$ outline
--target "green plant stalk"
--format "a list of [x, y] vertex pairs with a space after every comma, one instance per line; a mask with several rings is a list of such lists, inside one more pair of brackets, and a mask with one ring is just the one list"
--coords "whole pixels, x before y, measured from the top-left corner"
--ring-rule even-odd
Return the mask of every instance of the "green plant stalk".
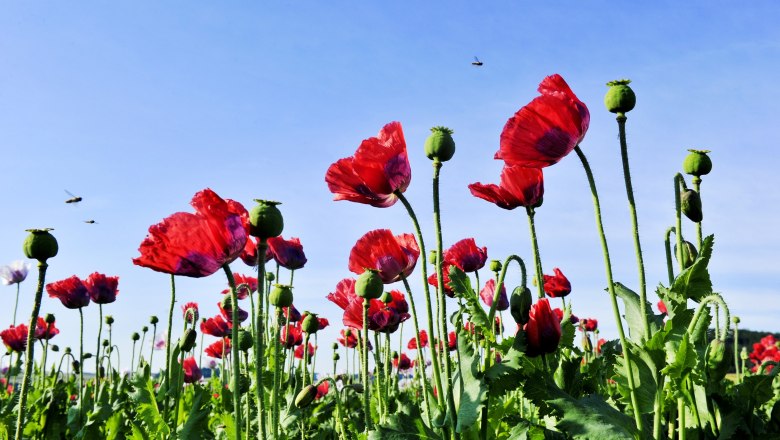
[[542, 300], [545, 296], [544, 287], [544, 281], [543, 272], [540, 259], [540, 254], [538, 246], [534, 220], [535, 212], [533, 207], [526, 207], [526, 211], [528, 219], [533, 253], [535, 270], [538, 292], [538, 298]]
[[83, 322], [83, 307], [79, 307], [80, 321], [80, 348], [79, 355], [80, 353], [79, 362], [79, 406], [79, 422], [82, 422], [83, 411], [83, 407], [84, 401], [83, 402], [84, 392], [84, 382], [83, 378], [84, 364], [83, 336], [84, 323]]
[[263, 385], [264, 365], [264, 359], [265, 355], [264, 346], [264, 342], [267, 323], [264, 318], [265, 286], [265, 256], [267, 248], [267, 239], [261, 239], [257, 246], [258, 286], [258, 309], [255, 317], [254, 342], [256, 362], [255, 374], [256, 378], [256, 396], [258, 412], [258, 440], [266, 440], [265, 390]]
[[[42, 381], [41, 385], [45, 386], [47, 378], [48, 371], [46, 367], [49, 345], [49, 339], [46, 339], [44, 346], [44, 350], [42, 362]], [[47, 324], [47, 334], [50, 328], [50, 324]]]
[[240, 401], [240, 388], [239, 384], [240, 378], [240, 361], [238, 337], [239, 326], [238, 303], [235, 280], [228, 263], [225, 263], [223, 268], [227, 278], [231, 293], [231, 304], [232, 324], [231, 346], [232, 352], [231, 357], [233, 378], [232, 376], [235, 435], [235, 440], [242, 440], [241, 432], [242, 424], [241, 424], [243, 408]]
[[659, 374], [657, 379], [658, 383], [654, 404], [653, 433], [653, 438], [657, 440], [661, 440], [662, 416], [664, 409], [664, 398], [663, 394], [665, 378], [664, 374]]
[[640, 299], [640, 307], [645, 333], [649, 338], [651, 334], [647, 312], [645, 271], [641, 246], [636, 208], [633, 191], [627, 150], [626, 131], [625, 127], [627, 118], [623, 113], [618, 113], [617, 120], [619, 128], [619, 137], [624, 177], [632, 225], [633, 237], [639, 275]]
[[[427, 276], [427, 255], [421, 231], [417, 217], [408, 201], [402, 193], [397, 191], [395, 194], [399, 199], [406, 209], [413, 223], [417, 240], [420, 250], [420, 259], [422, 260], [421, 269], [423, 281], [424, 296], [426, 301], [426, 307], [428, 322], [429, 335], [431, 339], [435, 336], [434, 328], [435, 322], [433, 315], [431, 304], [431, 296]], [[440, 392], [437, 393], [437, 402], [440, 409], [444, 409], [443, 391], [438, 356], [431, 356], [434, 381], [435, 385]]]
[[370, 391], [371, 387], [368, 381], [368, 322], [369, 324], [368, 314], [370, 302], [368, 298], [363, 298], [363, 344], [361, 356], [361, 366], [362, 380], [364, 388], [363, 399], [364, 420], [365, 428], [364, 430], [367, 434], [371, 429], [370, 398]]
[[[153, 334], [151, 347], [150, 354], [150, 372], [154, 370], [152, 368], [153, 362], [153, 356], [155, 349], [156, 336], [156, 332], [157, 324], [152, 324], [153, 326]], [[109, 366], [110, 364], [110, 356], [109, 358]]]
[[17, 287], [16, 292], [16, 297], [14, 309], [13, 320], [13, 325], [15, 328], [16, 324], [16, 318], [18, 306], [20, 290], [20, 282], [16, 283]]
[[377, 398], [378, 413], [380, 425], [384, 422], [383, 416], [385, 409], [386, 402], [384, 400], [384, 396], [382, 391], [384, 384], [380, 359], [383, 348], [380, 344], [380, 341], [378, 336], [378, 332], [374, 331], [374, 345], [375, 347], [374, 352], [375, 372], [373, 384]]
[[[417, 359], [422, 360], [416, 364], [418, 364], [421, 370], [421, 375], [423, 379], [422, 383], [424, 384], [426, 375], [425, 370], [425, 363], [421, 343], [419, 335], [420, 331], [416, 309], [412, 293], [411, 288], [406, 277], [402, 275], [402, 281], [407, 292], [409, 299], [411, 308], [415, 334], [415, 338], [417, 346]], [[426, 412], [428, 419], [428, 425], [432, 426], [431, 421], [430, 404], [428, 394], [427, 385], [422, 390]]]
[[681, 197], [680, 193], [681, 187], [685, 190], [686, 186], [684, 178], [681, 173], [677, 173], [674, 178], [675, 184], [675, 198], [676, 220], [676, 235], [677, 247], [676, 254], [678, 261], [678, 265], [680, 273], [684, 270], [682, 254], [682, 244], [683, 240], [681, 216]]
[[310, 337], [309, 333], [305, 333], [303, 343], [303, 357], [301, 361], [300, 361], [303, 367], [303, 377], [302, 388], [306, 386], [309, 382], [308, 367], [308, 358], [309, 354], [308, 351], [309, 337]]
[[389, 333], [385, 333], [385, 349], [384, 372], [385, 381], [384, 388], [384, 394], [385, 410], [383, 414], [383, 419], [386, 423], [387, 418], [389, 414], [389, 399], [391, 379], [391, 374], [392, 370], [391, 365], [391, 357], [390, 353], [391, 349], [391, 344], [390, 337]]
[[[169, 391], [171, 387], [170, 380], [171, 350], [171, 339], [173, 315], [175, 304], [175, 277], [172, 273], [170, 276], [171, 280], [171, 299], [168, 318], [168, 323], [166, 344], [165, 373], [165, 382]], [[166, 394], [163, 398], [163, 419], [167, 423], [169, 422], [168, 417], [169, 401], [166, 390]]]
[[[702, 227], [701, 222], [696, 222], [696, 226], [697, 242], [698, 249], [701, 249], [703, 242], [702, 231]], [[698, 194], [701, 199], [700, 185], [702, 180], [699, 176], [694, 176], [692, 180], [693, 187], [695, 192]]]
[[665, 251], [667, 267], [668, 278], [670, 287], [674, 283], [674, 275], [672, 255], [670, 236], [673, 231], [676, 235], [676, 229], [673, 225], [666, 230], [664, 243], [665, 247]]
[[716, 338], [720, 338], [720, 332], [719, 311], [719, 305], [716, 303], [714, 307], [715, 327], [715, 336]]
[[627, 343], [615, 292], [611, 264], [607, 242], [603, 226], [599, 199], [594, 177], [586, 157], [579, 146], [575, 146], [575, 151], [580, 159], [586, 174], [589, 184], [593, 201], [597, 227], [601, 243], [604, 259], [609, 293], [615, 320], [625, 359], [625, 370], [629, 387], [631, 402], [637, 429], [641, 432], [643, 429], [643, 423], [638, 406], [634, 382], [633, 367]]
[[135, 352], [136, 342], [134, 339], [132, 347], [131, 360], [131, 367], [130, 365], [131, 371], [131, 376], [135, 371], [134, 364], [135, 356]]
[[734, 350], [734, 363], [737, 380], [738, 384], [742, 382], [742, 378], [740, 370], [739, 359], [738, 351], [739, 351], [738, 325], [735, 321], [734, 326], [734, 334], [733, 338], [734, 342], [733, 346]]
[[[439, 189], [440, 171], [442, 167], [442, 162], [437, 159], [433, 160], [433, 217], [436, 237], [437, 255], [437, 259], [436, 266], [439, 315], [441, 330], [439, 340], [447, 342], [447, 326], [446, 297], [444, 291], [443, 262], [443, 249]], [[447, 385], [447, 390], [446, 394], [450, 425], [456, 438], [460, 437], [456, 431], [457, 421], [457, 411], [455, 406], [454, 397], [453, 382], [452, 378], [453, 370], [451, 359], [448, 351], [444, 350], [440, 350], [444, 359], [445, 368], [444, 368]], [[460, 363], [458, 368], [460, 376], [462, 376]]]
[[272, 409], [273, 407], [272, 423], [274, 434], [274, 439], [279, 439], [279, 415], [280, 385], [280, 370], [279, 359], [281, 355], [280, 343], [281, 327], [282, 314], [283, 312], [281, 307], [276, 307], [276, 325], [274, 335], [274, 347], [275, 351], [274, 358], [274, 376], [273, 383], [274, 391]]
[[686, 440], [686, 426], [685, 405], [684, 401], [682, 397], [678, 397], [677, 401], [678, 411], [678, 435], [679, 440]]
[[692, 336], [697, 324], [708, 304], [713, 303], [722, 307], [724, 311], [725, 323], [726, 323], [724, 331], [719, 335], [718, 339], [724, 343], [728, 333], [730, 324], [730, 313], [727, 304], [721, 295], [713, 292], [713, 293], [703, 298], [700, 303], [687, 329], [688, 334]]
[[[24, 418], [26, 414], [26, 409], [27, 395], [29, 391], [34, 361], [34, 338], [36, 325], [40, 309], [45, 280], [45, 276], [48, 264], [42, 261], [38, 265], [38, 283], [29, 324], [25, 357], [25, 365], [22, 386], [20, 392], [15, 435], [15, 440], [21, 440], [24, 426]], [[13, 367], [9, 365], [9, 371]]]

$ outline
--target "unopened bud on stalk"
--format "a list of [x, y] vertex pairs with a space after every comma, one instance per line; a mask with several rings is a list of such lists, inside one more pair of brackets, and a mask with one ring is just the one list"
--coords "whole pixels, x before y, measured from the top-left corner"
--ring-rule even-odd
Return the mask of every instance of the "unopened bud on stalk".
[[241, 328], [238, 335], [239, 350], [243, 352], [247, 352], [253, 347], [254, 343], [253, 338], [250, 332]]
[[142, 328], [142, 332], [144, 333], [148, 332], [149, 328], [147, 326], [143, 326]]
[[364, 388], [363, 384], [359, 383], [355, 383], [351, 385], [351, 386], [354, 391], [361, 394], [364, 392]]
[[498, 260], [491, 260], [490, 263], [489, 267], [492, 272], [500, 272], [502, 269], [502, 263]]
[[104, 347], [104, 348], [109, 346], [109, 341], [108, 339], [104, 339], [102, 342], [102, 347]]
[[265, 276], [267, 281], [271, 282], [275, 281], [275, 277], [274, 273], [270, 272], [266, 272]]
[[712, 168], [712, 162], [708, 155], [709, 150], [701, 150], [689, 149], [689, 153], [685, 158], [683, 164], [683, 171], [687, 174], [699, 177], [708, 174]]
[[159, 322], [159, 321], [158, 317], [153, 315], [153, 316], [150, 317], [150, 324], [155, 325]]
[[133, 332], [131, 336], [131, 338], [133, 341], [137, 341], [141, 338], [140, 337], [139, 333], [135, 332]]
[[71, 365], [74, 371], [74, 373], [78, 374], [80, 371], [80, 362], [76, 360], [74, 360]]
[[522, 326], [528, 322], [531, 306], [533, 302], [533, 296], [530, 289], [518, 286], [514, 290], [510, 298], [510, 311], [516, 323]]
[[92, 354], [88, 352], [86, 353], [84, 353], [82, 357], [84, 358], [82, 359], [88, 359], [92, 358]]
[[115, 321], [112, 315], [107, 315], [105, 318], [105, 323], [110, 326], [115, 322]]
[[195, 330], [191, 328], [187, 328], [180, 339], [178, 343], [179, 349], [183, 352], [188, 352], [194, 348], [196, 342], [197, 334]]
[[740, 323], [741, 321], [739, 317], [737, 316], [733, 316], [732, 318], [732, 322], [736, 325]]
[[431, 129], [432, 134], [426, 139], [424, 147], [426, 156], [432, 160], [437, 160], [441, 162], [445, 162], [451, 159], [455, 152], [455, 143], [452, 137], [453, 130], [446, 127], [436, 126]]
[[45, 315], [45, 322], [48, 324], [54, 324], [56, 320], [55, 315], [54, 315], [50, 313]]
[[693, 222], [697, 223], [703, 220], [702, 204], [701, 199], [698, 193], [692, 189], [682, 190], [681, 199], [681, 210], [684, 215]]
[[250, 223], [249, 232], [251, 236], [257, 237], [262, 239], [266, 239], [279, 236], [282, 232], [284, 226], [283, 217], [277, 206], [280, 202], [255, 199], [258, 204], [249, 211], [249, 219]]
[[628, 85], [631, 81], [627, 79], [621, 79], [608, 82], [607, 85], [609, 88], [604, 98], [604, 102], [607, 109], [613, 113], [623, 114], [629, 112], [635, 107], [636, 101], [636, 97], [634, 92]]
[[54, 236], [49, 233], [52, 228], [46, 228], [44, 229], [32, 229], [26, 230], [31, 233], [26, 238], [23, 244], [23, 251], [26, 257], [29, 258], [35, 259], [42, 263], [58, 254], [58, 243]]
[[295, 406], [300, 409], [309, 406], [313, 402], [316, 397], [317, 393], [317, 388], [310, 384], [303, 388], [297, 395], [295, 399]]
[[66, 347], [64, 353], [67, 354], [71, 354], [72, 352], [72, 351], [70, 347]]
[[311, 334], [316, 333], [319, 329], [319, 322], [316, 314], [312, 314], [311, 312], [304, 312], [304, 317], [301, 324], [301, 329], [305, 332]]
[[336, 361], [340, 360], [340, 354], [339, 356], [338, 352], [334, 352], [333, 355], [333, 360]]
[[276, 307], [288, 307], [292, 305], [293, 301], [293, 294], [291, 286], [285, 285], [276, 284], [272, 289], [269, 295], [269, 300], [270, 304]]
[[429, 251], [428, 259], [431, 264], [436, 264], [438, 259], [438, 253], [436, 250], [433, 250]]
[[[687, 268], [691, 266], [694, 262], [698, 256], [698, 252], [693, 244], [687, 241], [683, 241], [682, 246], [682, 262], [683, 268]], [[675, 244], [674, 250], [676, 258], [677, 256], [677, 246]]]
[[393, 300], [393, 298], [390, 292], [386, 291], [380, 296], [379, 300], [386, 304], [387, 304], [391, 303]]
[[50, 349], [54, 352], [59, 352], [59, 346], [55, 344], [53, 345], [51, 345]]
[[338, 343], [334, 342], [332, 345], [332, 349], [334, 350], [338, 350], [339, 347]]
[[377, 270], [373, 269], [366, 269], [358, 278], [355, 287], [355, 292], [358, 297], [369, 299], [374, 299], [378, 298], [382, 295], [384, 286], [381, 278]]

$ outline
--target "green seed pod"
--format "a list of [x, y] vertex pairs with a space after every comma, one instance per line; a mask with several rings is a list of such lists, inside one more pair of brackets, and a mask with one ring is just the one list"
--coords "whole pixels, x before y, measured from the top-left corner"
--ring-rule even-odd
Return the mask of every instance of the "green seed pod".
[[446, 127], [439, 126], [431, 128], [432, 133], [426, 140], [424, 146], [426, 156], [432, 160], [437, 160], [441, 162], [445, 162], [451, 159], [455, 152], [455, 143], [452, 137], [453, 130]]
[[682, 191], [681, 198], [681, 208], [682, 212], [687, 218], [696, 223], [703, 221], [702, 203], [699, 195], [696, 191], [689, 189]]
[[193, 328], [187, 328], [178, 343], [179, 349], [183, 352], [188, 352], [194, 348], [196, 343], [197, 333]]
[[491, 260], [489, 266], [490, 270], [494, 272], [500, 272], [502, 269], [502, 263], [498, 260]]
[[66, 353], [64, 354], [71, 354], [72, 352], [72, 351], [70, 347], [66, 347], [64, 352]]
[[269, 300], [270, 304], [276, 307], [289, 307], [293, 302], [293, 296], [292, 287], [288, 285], [284, 285], [276, 284], [272, 289], [269, 295]]
[[340, 356], [338, 352], [334, 352], [333, 355], [333, 360], [336, 361], [340, 360]]
[[746, 347], [742, 347], [740, 354], [740, 357], [743, 361], [748, 359], [749, 357], [748, 352]]
[[51, 345], [50, 349], [54, 352], [59, 352], [59, 346], [55, 344], [53, 345]]
[[80, 362], [76, 360], [74, 360], [71, 365], [75, 374], [79, 374], [80, 372]]
[[137, 341], [140, 340], [140, 336], [139, 333], [135, 332], [133, 332], [131, 336], [131, 338], [133, 341]]
[[300, 409], [309, 406], [313, 402], [316, 397], [317, 393], [317, 388], [310, 384], [303, 388], [297, 395], [295, 399], [295, 406]]
[[372, 269], [368, 269], [359, 276], [355, 285], [356, 296], [367, 299], [374, 299], [378, 298], [382, 295], [384, 286], [380, 276], [379, 275], [377, 270]]
[[271, 282], [275, 281], [275, 277], [274, 273], [270, 272], [266, 272], [265, 277], [267, 281]]
[[386, 291], [384, 292], [383, 292], [379, 299], [384, 303], [387, 304], [391, 303], [393, 300], [392, 294], [390, 292]]
[[305, 332], [311, 334], [316, 333], [319, 329], [319, 322], [316, 314], [313, 314], [309, 312], [304, 312], [304, 316], [301, 325], [301, 329]]
[[56, 320], [55, 315], [54, 315], [50, 313], [45, 315], [45, 322], [48, 324], [54, 324]]
[[[694, 262], [698, 256], [698, 252], [693, 244], [687, 241], [683, 241], [682, 254], [682, 264], [684, 268], [690, 267]], [[674, 250], [675, 254], [675, 259], [677, 256], [677, 247], [675, 244]]]
[[92, 354], [88, 352], [86, 353], [84, 353], [82, 357], [84, 358], [82, 359], [88, 359], [92, 358]]
[[433, 250], [429, 251], [428, 259], [431, 264], [436, 264], [438, 259], [438, 254], [436, 250]]
[[253, 338], [250, 332], [246, 330], [240, 329], [238, 336], [239, 346], [239, 350], [243, 352], [248, 352], [252, 348], [254, 343]]
[[23, 249], [24, 255], [28, 258], [36, 259], [40, 262], [44, 262], [48, 259], [57, 255], [58, 251], [58, 244], [56, 238], [48, 232], [54, 229], [48, 228], [43, 229], [32, 229], [26, 230], [31, 233], [26, 238], [23, 244]]
[[741, 321], [739, 317], [737, 316], [733, 316], [732, 318], [732, 322], [736, 325], [738, 325]]
[[155, 325], [159, 322], [159, 321], [158, 317], [153, 315], [153, 316], [150, 317], [150, 324]]
[[518, 286], [514, 289], [510, 298], [510, 311], [516, 323], [522, 326], [528, 322], [531, 306], [533, 302], [533, 296], [530, 289]]
[[708, 174], [712, 168], [712, 162], [708, 155], [709, 150], [699, 150], [689, 149], [689, 153], [685, 158], [683, 162], [683, 171], [687, 174], [699, 177]]
[[110, 326], [115, 322], [115, 321], [112, 315], [108, 315], [103, 319], [105, 319], [105, 323]]
[[255, 199], [258, 204], [249, 212], [250, 225], [249, 230], [250, 235], [262, 239], [266, 239], [279, 236], [282, 232], [284, 226], [283, 217], [277, 206], [280, 202]]
[[607, 109], [613, 113], [623, 114], [629, 112], [635, 107], [636, 101], [636, 97], [634, 92], [628, 85], [631, 81], [627, 79], [622, 79], [608, 82], [607, 85], [609, 88], [604, 98], [604, 102]]
[[726, 344], [718, 339], [713, 339], [707, 347], [705, 354], [707, 376], [711, 384], [715, 384], [718, 383], [725, 378], [729, 366], [726, 360]]
[[334, 342], [332, 345], [332, 349], [334, 350], [338, 350], [339, 348], [339, 347], [338, 343]]
[[102, 342], [102, 347], [104, 347], [104, 348], [109, 346], [109, 341], [108, 339], [104, 339]]
[[149, 330], [147, 326], [143, 326], [142, 328], [142, 332], [145, 333], [149, 331], [147, 330]]

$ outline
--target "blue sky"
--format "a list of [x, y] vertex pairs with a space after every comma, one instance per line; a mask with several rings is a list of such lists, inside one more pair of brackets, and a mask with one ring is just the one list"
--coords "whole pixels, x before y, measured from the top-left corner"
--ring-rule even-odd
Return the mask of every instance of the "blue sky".
[[[329, 2], [263, 3], [154, 2], [4, 3], [0, 15], [0, 141], [4, 206], [0, 222], [0, 265], [22, 258], [21, 244], [29, 227], [54, 227], [61, 253], [51, 261], [47, 282], [98, 271], [120, 277], [120, 297], [104, 313], [116, 315], [115, 338], [129, 354], [129, 336], [154, 314], [165, 319], [169, 294], [167, 276], [131, 264], [148, 227], [174, 212], [186, 210], [192, 194], [206, 187], [251, 206], [252, 198], [282, 200], [286, 237], [301, 237], [309, 262], [295, 277], [297, 307], [319, 312], [334, 324], [321, 335], [320, 346], [327, 354], [342, 313], [323, 298], [347, 272], [347, 257], [354, 242], [368, 230], [387, 227], [397, 233], [413, 231], [401, 205], [382, 210], [346, 202], [333, 202], [322, 177], [331, 162], [352, 154], [363, 138], [374, 136], [385, 123], [396, 119], [403, 124], [414, 174], [407, 195], [418, 211], [432, 247], [430, 165], [421, 148], [431, 126], [453, 127], [458, 150], [453, 160], [445, 165], [442, 178], [444, 238], [447, 245], [472, 235], [496, 259], [514, 252], [530, 260], [530, 245], [524, 212], [503, 210], [469, 195], [469, 182], [497, 182], [502, 163], [492, 160], [503, 124], [515, 111], [535, 97], [537, 84], [546, 75], [559, 72], [591, 110], [591, 127], [583, 143], [599, 185], [616, 280], [636, 289], [637, 279], [614, 117], [603, 108], [604, 82], [629, 77], [639, 100], [628, 121], [628, 139], [649, 287], [666, 279], [662, 235], [673, 222], [673, 178], [689, 148], [711, 149], [714, 168], [702, 185], [705, 233], [717, 235], [711, 277], [747, 329], [778, 331], [778, 235], [773, 227], [780, 212], [775, 135], [779, 111], [780, 33], [776, 25], [779, 9], [775, 2], [657, 2], [645, 5], [566, 1], [542, 6], [526, 2]], [[536, 218], [545, 273], [559, 266], [572, 282], [575, 315], [598, 318], [605, 337], [616, 338], [588, 189], [579, 161], [573, 155], [545, 171], [546, 199]], [[224, 277], [218, 274], [205, 279], [179, 281], [179, 303], [199, 301], [203, 317], [215, 315]], [[46, 296], [41, 311], [55, 313], [62, 331], [56, 342], [77, 347], [78, 314]], [[22, 285], [21, 316], [29, 315], [35, 285], [34, 274]], [[85, 309], [87, 341], [94, 341], [97, 308]], [[5, 286], [6, 319], [10, 323], [14, 289]], [[65, 205], [66, 189], [85, 198], [79, 206]], [[469, 64], [475, 54], [485, 63], [479, 69]], [[234, 272], [252, 273], [238, 261]], [[419, 283], [413, 285], [420, 305], [422, 292]], [[182, 327], [178, 305], [175, 329]]]

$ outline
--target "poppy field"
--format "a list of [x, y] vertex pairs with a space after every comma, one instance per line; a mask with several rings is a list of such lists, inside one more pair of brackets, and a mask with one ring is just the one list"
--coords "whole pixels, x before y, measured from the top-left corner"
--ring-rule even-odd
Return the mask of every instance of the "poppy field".
[[[716, 235], [706, 232], [707, 204], [722, 203], [717, 194], [700, 195], [715, 162], [708, 150], [681, 150], [679, 169], [668, 169], [669, 225], [664, 238], [666, 278], [647, 279], [642, 244], [651, 239], [640, 235], [629, 158], [630, 115], [638, 101], [628, 79], [608, 82], [603, 104], [582, 102], [559, 74], [541, 80], [537, 96], [508, 117], [494, 158], [504, 167], [492, 183], [473, 182], [467, 189], [489, 209], [510, 210], [528, 226], [505, 228], [524, 243], [513, 254], [489, 258], [478, 234], [445, 244], [439, 183], [449, 160], [457, 160], [456, 131], [436, 125], [423, 145], [408, 148], [401, 122], [387, 122], [376, 135], [356, 142], [354, 154], [323, 165], [324, 183], [335, 200], [364, 205], [365, 210], [398, 210], [409, 215], [407, 230], [369, 229], [351, 246], [342, 279], [322, 296], [344, 312], [336, 316], [296, 308], [295, 272], [308, 262], [300, 240], [285, 235], [284, 203], [268, 200], [238, 201], [205, 187], [191, 198], [192, 212], [175, 212], [149, 227], [132, 262], [170, 277], [170, 298], [133, 335], [113, 334], [114, 317], [103, 314], [103, 305], [117, 301], [121, 274], [94, 273], [57, 280], [47, 279], [47, 267], [58, 264], [57, 230], [33, 229], [21, 245], [26, 259], [1, 268], [0, 278], [18, 292], [11, 322], [0, 334], [7, 349], [0, 396], [0, 438], [27, 439], [575, 439], [683, 439], [780, 438], [779, 344], [770, 334], [751, 347], [739, 344], [739, 323], [710, 277], [709, 263], [716, 248]], [[573, 290], [564, 268], [544, 260], [537, 233], [536, 213], [544, 209], [544, 172], [563, 160], [579, 163], [593, 201], [593, 217], [580, 228], [598, 237], [599, 248], [580, 251], [603, 264], [603, 286], [610, 308], [598, 317], [579, 316], [569, 297]], [[631, 223], [630, 242], [636, 257], [636, 279], [615, 280], [598, 190], [606, 185], [623, 187]], [[585, 153], [591, 112], [613, 113], [624, 178], [622, 182], [599, 182]], [[216, 316], [201, 316], [197, 302], [177, 303], [177, 279], [226, 277]], [[415, 185], [430, 185], [429, 206], [413, 206], [404, 194], [413, 182], [409, 154], [426, 156], [432, 165], [430, 182], [423, 182], [424, 170], [416, 170]], [[58, 328], [55, 316], [40, 311], [44, 293], [80, 315], [80, 328]], [[19, 285], [37, 282], [32, 310], [18, 307]], [[56, 346], [58, 333], [80, 332], [80, 345], [72, 349]], [[613, 320], [619, 337], [610, 341], [600, 336], [599, 321]], [[93, 303], [99, 308], [100, 322], [84, 322], [83, 309]], [[318, 340], [317, 333], [329, 326], [339, 328], [337, 341]], [[113, 340], [131, 337], [132, 353], [120, 352]], [[432, 212], [432, 229], [423, 230], [419, 215]], [[97, 339], [84, 339], [84, 326], [98, 326]]]

